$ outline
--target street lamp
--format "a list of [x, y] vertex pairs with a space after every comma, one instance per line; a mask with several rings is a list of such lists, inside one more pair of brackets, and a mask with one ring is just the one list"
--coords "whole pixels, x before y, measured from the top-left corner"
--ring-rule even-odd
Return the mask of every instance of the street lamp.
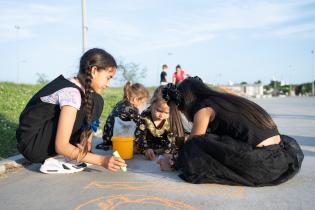
[[87, 34], [88, 28], [87, 24], [86, 11], [86, 1], [84, 0], [82, 0], [82, 45], [83, 43], [82, 48], [83, 54], [86, 51], [87, 47]]
[[19, 33], [20, 27], [19, 25], [15, 25], [14, 27], [16, 30], [16, 57], [17, 73], [17, 81], [15, 82], [19, 83], [19, 70], [20, 72], [19, 67], [20, 60], [19, 57]]
[[314, 79], [315, 81], [314, 76], [314, 50], [311, 51], [312, 57], [312, 80], [311, 78], [312, 86], [312, 95], [315, 96], [314, 81], [315, 83]]
[[289, 78], [289, 96], [292, 96], [292, 89], [293, 77], [293, 73], [292, 66], [290, 63], [289, 68], [289, 74], [288, 72], [289, 76], [290, 78], [291, 76], [291, 83]]
[[219, 73], [215, 75], [214, 85], [218, 86], [219, 84], [219, 79], [222, 75], [223, 74]]

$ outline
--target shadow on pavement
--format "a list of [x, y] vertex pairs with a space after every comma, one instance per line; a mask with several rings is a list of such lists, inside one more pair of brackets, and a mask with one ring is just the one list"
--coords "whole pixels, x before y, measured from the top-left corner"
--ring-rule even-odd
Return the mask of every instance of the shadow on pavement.
[[297, 140], [301, 147], [305, 156], [315, 156], [315, 137], [301, 136], [294, 136], [294, 135], [290, 137], [292, 137]]

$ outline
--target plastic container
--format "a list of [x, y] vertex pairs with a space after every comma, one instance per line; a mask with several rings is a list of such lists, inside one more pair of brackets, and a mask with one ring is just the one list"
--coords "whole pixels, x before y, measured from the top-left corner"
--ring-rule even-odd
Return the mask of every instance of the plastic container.
[[133, 157], [133, 153], [134, 137], [132, 136], [128, 137], [124, 136], [114, 136], [112, 137], [113, 151], [117, 150], [120, 155], [122, 159], [127, 160], [132, 159]]

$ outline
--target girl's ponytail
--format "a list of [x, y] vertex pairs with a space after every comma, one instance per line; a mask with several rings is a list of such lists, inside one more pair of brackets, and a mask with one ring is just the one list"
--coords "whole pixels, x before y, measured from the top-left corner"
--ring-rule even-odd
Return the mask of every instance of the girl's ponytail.
[[85, 112], [85, 123], [83, 126], [83, 131], [80, 137], [80, 143], [83, 149], [79, 148], [80, 152], [76, 160], [80, 160], [84, 158], [88, 152], [88, 144], [89, 144], [88, 140], [92, 133], [92, 129], [91, 129], [93, 117], [92, 115], [93, 111], [93, 90], [91, 85], [92, 83], [92, 76], [91, 71], [93, 67], [96, 67], [98, 71], [105, 70], [112, 68], [118, 68], [115, 59], [108, 53], [104, 50], [95, 48], [89, 50], [83, 54], [80, 60], [80, 68], [79, 73], [77, 77], [79, 81], [84, 88], [84, 94], [82, 94], [83, 107]]
[[171, 101], [167, 104], [169, 104], [170, 110], [170, 114], [169, 118], [170, 122], [170, 126], [173, 133], [176, 137], [184, 137], [184, 131], [181, 116], [180, 112], [178, 108], [178, 107], [175, 102]]
[[89, 125], [91, 125], [92, 121], [92, 110], [93, 106], [92, 95], [92, 91], [91, 84], [92, 80], [91, 69], [92, 68], [89, 64], [86, 68], [84, 78], [85, 78], [83, 83], [83, 79], [81, 74], [81, 81], [79, 77], [79, 79], [81, 84], [84, 84], [84, 93], [82, 99], [85, 112], [85, 126], [83, 126], [83, 132], [81, 133], [80, 140], [80, 145], [81, 143], [83, 149], [81, 150], [79, 156], [78, 154], [77, 160], [79, 160], [83, 159], [88, 152], [88, 140], [90, 136], [92, 133], [92, 131]]
[[169, 120], [170, 118], [170, 123], [171, 129], [175, 136], [180, 137], [184, 137], [184, 131], [182, 122], [181, 117], [180, 110], [179, 112], [178, 106], [182, 104], [183, 98], [182, 100], [182, 96], [177, 89], [176, 86], [170, 83], [164, 87], [162, 91], [162, 94], [165, 101], [166, 101], [170, 108], [170, 115]]
[[124, 94], [123, 99], [128, 99], [129, 97], [129, 90], [132, 84], [132, 82], [131, 81], [127, 81], [125, 85], [124, 86]]

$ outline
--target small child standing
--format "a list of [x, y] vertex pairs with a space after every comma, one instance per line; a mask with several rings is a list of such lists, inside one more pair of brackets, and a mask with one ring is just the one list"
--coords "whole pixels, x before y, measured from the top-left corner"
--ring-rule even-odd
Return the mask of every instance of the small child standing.
[[156, 89], [151, 100], [151, 104], [141, 115], [141, 123], [137, 125], [137, 128], [135, 132], [135, 143], [137, 151], [143, 154], [150, 160], [155, 160], [157, 155], [170, 154], [172, 150], [174, 143], [175, 138], [174, 137], [170, 130], [169, 115], [169, 107], [165, 101], [162, 96], [162, 92], [163, 86]]
[[146, 104], [149, 97], [149, 92], [142, 84], [138, 83], [131, 84], [128, 80], [124, 87], [124, 95], [123, 100], [119, 101], [115, 106], [109, 115], [104, 126], [103, 135], [103, 142], [95, 147], [98, 149], [109, 150], [112, 144], [111, 139], [113, 135], [114, 126], [115, 122], [115, 118], [118, 117], [123, 121], [133, 121], [138, 125], [140, 118], [139, 109], [143, 107]]

